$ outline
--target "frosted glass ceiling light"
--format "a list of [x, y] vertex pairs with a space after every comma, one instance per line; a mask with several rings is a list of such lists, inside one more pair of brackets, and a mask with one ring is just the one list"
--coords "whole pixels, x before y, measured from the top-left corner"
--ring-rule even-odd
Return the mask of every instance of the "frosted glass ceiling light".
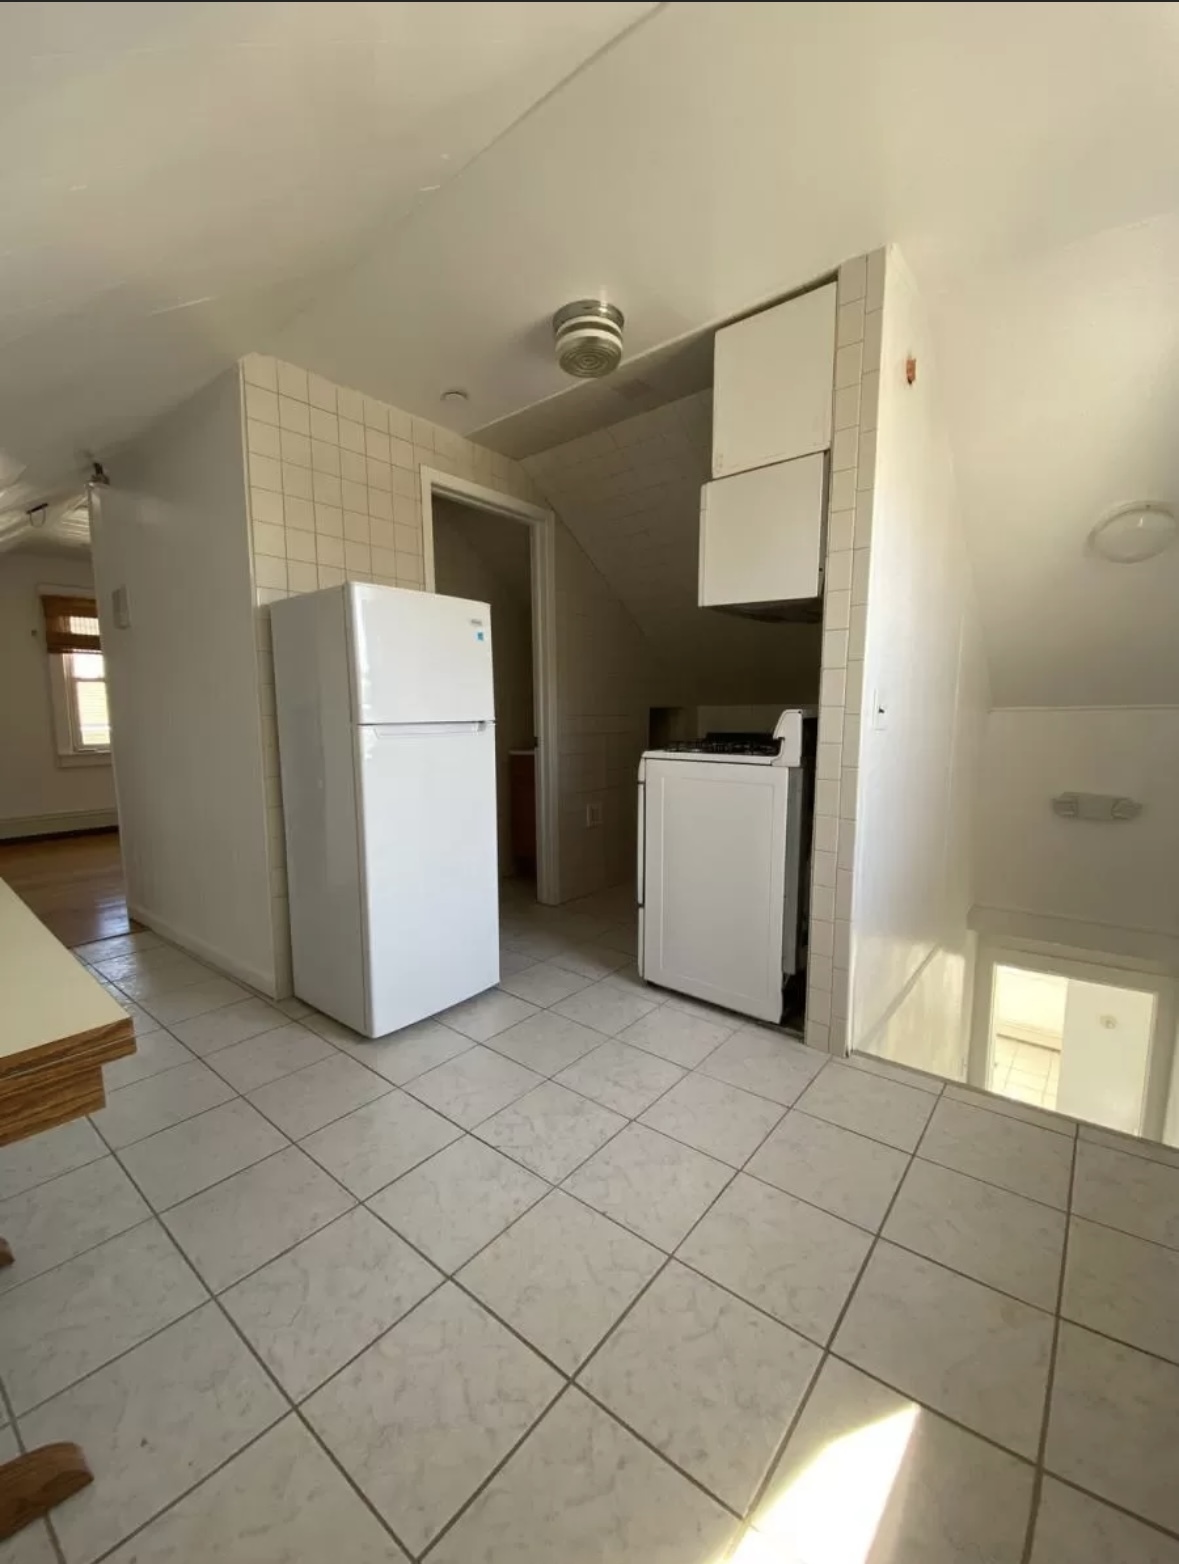
[[1089, 535], [1089, 544], [1094, 552], [1107, 561], [1120, 564], [1138, 563], [1157, 557], [1173, 544], [1179, 534], [1179, 524], [1173, 511], [1163, 504], [1154, 502], [1137, 502], [1119, 508], [1099, 522]]

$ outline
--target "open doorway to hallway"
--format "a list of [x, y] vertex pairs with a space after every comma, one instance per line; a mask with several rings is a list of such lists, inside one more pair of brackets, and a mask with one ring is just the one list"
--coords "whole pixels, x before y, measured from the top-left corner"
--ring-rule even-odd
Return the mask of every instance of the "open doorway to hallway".
[[6, 671], [0, 690], [0, 730], [4, 736], [4, 758], [0, 770], [0, 874], [61, 941], [73, 945], [124, 934], [130, 929], [119, 840], [112, 764], [105, 656], [86, 530], [74, 527], [66, 536], [59, 527], [28, 539], [6, 553], [0, 580], [0, 662]]
[[556, 816], [556, 677], [553, 632], [554, 620], [553, 513], [479, 485], [428, 469], [422, 470], [426, 589], [489, 604], [491, 611], [496, 742], [497, 844], [501, 883], [510, 900], [555, 904], [559, 901]]
[[1162, 1138], [1173, 1065], [1174, 1012], [1171, 986], [1165, 978], [1153, 974], [1014, 949], [987, 947], [981, 952], [971, 1064], [972, 1081], [1011, 1100], [1053, 1110], [1123, 1133]]
[[537, 855], [536, 789], [536, 728], [534, 710], [531, 566], [529, 528], [512, 518], [476, 509], [441, 495], [433, 504], [435, 591], [490, 604], [495, 715], [498, 854], [501, 880], [514, 880], [519, 893], [535, 899]]

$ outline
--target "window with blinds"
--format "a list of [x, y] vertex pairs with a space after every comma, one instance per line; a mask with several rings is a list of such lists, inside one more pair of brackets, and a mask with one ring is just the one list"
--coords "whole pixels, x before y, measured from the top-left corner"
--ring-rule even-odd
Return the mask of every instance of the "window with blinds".
[[41, 599], [45, 628], [45, 647], [50, 656], [55, 725], [59, 755], [67, 759], [110, 750], [110, 730], [105, 673], [96, 603], [92, 597], [42, 593]]
[[45, 623], [45, 638], [46, 650], [51, 653], [100, 652], [101, 648], [96, 602], [93, 598], [43, 595], [41, 600]]

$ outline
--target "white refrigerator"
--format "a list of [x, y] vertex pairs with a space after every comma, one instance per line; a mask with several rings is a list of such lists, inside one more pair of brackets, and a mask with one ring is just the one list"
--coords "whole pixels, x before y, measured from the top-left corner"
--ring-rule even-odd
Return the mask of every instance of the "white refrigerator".
[[490, 608], [486, 604], [418, 591], [353, 583], [275, 602], [271, 611], [295, 994], [366, 1036], [383, 1036], [495, 985], [499, 977], [496, 795]]

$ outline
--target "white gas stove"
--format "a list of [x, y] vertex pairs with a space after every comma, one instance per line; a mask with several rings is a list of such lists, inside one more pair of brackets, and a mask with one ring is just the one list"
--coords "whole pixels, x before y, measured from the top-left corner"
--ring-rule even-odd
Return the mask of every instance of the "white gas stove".
[[782, 711], [772, 736], [719, 734], [646, 752], [639, 768], [639, 971], [647, 981], [765, 1021], [782, 1020], [784, 982], [798, 967], [802, 867], [803, 814], [810, 796], [803, 765], [803, 724], [810, 712]]

